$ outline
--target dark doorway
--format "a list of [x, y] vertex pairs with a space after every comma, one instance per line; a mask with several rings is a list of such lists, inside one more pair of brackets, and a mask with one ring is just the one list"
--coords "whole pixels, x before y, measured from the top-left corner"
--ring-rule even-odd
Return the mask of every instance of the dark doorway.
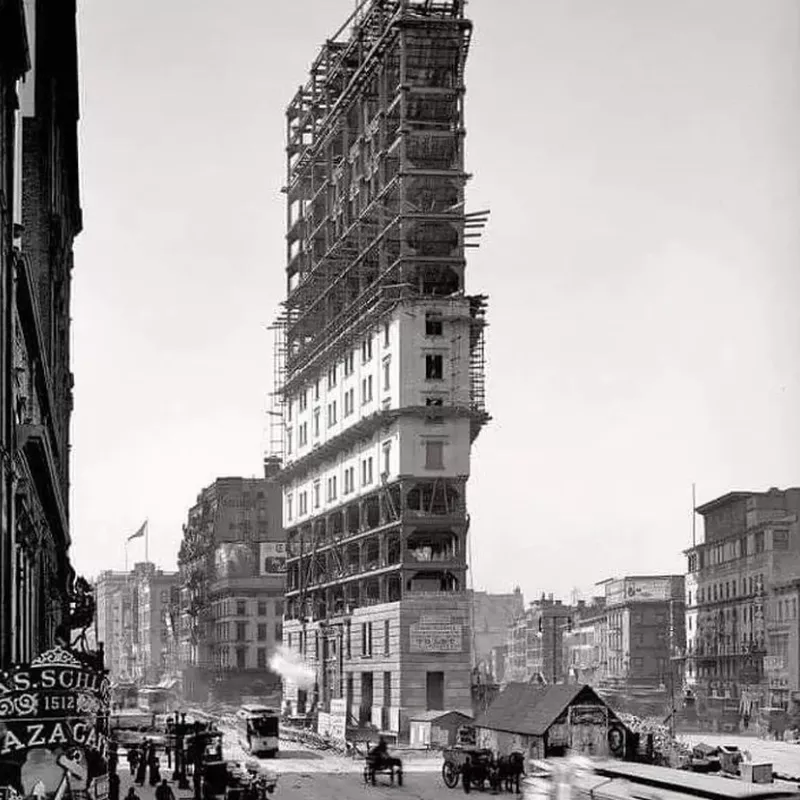
[[427, 710], [444, 710], [444, 673], [440, 671], [434, 672], [427, 672], [426, 689], [426, 698]]
[[373, 672], [361, 672], [361, 689], [360, 716], [359, 722], [363, 723], [371, 721], [371, 717], [373, 701]]

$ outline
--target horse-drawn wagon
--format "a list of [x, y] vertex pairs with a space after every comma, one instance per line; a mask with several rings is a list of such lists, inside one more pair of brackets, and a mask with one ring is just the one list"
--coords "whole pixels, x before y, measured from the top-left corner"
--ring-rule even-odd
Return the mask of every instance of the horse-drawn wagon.
[[520, 779], [524, 772], [524, 757], [519, 753], [513, 753], [509, 756], [497, 758], [490, 749], [460, 746], [445, 750], [442, 771], [443, 781], [448, 788], [455, 789], [461, 780], [465, 792], [490, 788], [496, 791], [504, 790], [520, 792]]

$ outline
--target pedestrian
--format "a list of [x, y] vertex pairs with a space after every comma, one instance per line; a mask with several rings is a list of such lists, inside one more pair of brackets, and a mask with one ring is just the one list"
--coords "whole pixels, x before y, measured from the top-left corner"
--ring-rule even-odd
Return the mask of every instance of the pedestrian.
[[150, 777], [149, 782], [151, 787], [155, 787], [159, 784], [160, 778], [160, 763], [154, 746], [151, 750], [150, 759]]
[[130, 747], [127, 752], [127, 759], [129, 766], [131, 778], [135, 775], [139, 760], [139, 751], [134, 747]]
[[112, 772], [109, 776], [109, 789], [108, 800], [119, 800], [120, 792], [120, 778], [117, 772]]
[[126, 796], [126, 800], [140, 800], [139, 795], [135, 791], [134, 787], [130, 787]]
[[172, 789], [168, 784], [167, 780], [166, 778], [161, 781], [156, 790], [155, 795], [156, 800], [175, 800], [175, 796]]
[[473, 774], [473, 769], [471, 757], [467, 755], [462, 769], [463, 786], [465, 794], [471, 791], [472, 778]]
[[167, 765], [168, 769], [172, 770], [172, 750], [170, 745], [166, 743], [165, 748], [165, 753], [167, 760]]
[[147, 771], [147, 763], [142, 753], [137, 760], [136, 769], [135, 783], [142, 787], [145, 783]]

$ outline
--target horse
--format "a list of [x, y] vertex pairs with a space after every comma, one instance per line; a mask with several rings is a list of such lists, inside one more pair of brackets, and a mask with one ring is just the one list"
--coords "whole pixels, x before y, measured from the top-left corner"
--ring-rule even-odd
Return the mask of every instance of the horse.
[[524, 772], [525, 763], [523, 753], [515, 752], [507, 756], [502, 756], [496, 761], [497, 788], [507, 791], [515, 791], [518, 795], [520, 792], [520, 780]]

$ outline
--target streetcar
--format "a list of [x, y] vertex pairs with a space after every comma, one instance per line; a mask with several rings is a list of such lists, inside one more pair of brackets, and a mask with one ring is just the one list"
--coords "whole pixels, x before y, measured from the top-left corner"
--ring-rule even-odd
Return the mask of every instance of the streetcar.
[[276, 757], [279, 750], [279, 713], [278, 709], [262, 705], [250, 704], [244, 704], [239, 710], [236, 715], [237, 730], [239, 742], [246, 752], [258, 756]]

